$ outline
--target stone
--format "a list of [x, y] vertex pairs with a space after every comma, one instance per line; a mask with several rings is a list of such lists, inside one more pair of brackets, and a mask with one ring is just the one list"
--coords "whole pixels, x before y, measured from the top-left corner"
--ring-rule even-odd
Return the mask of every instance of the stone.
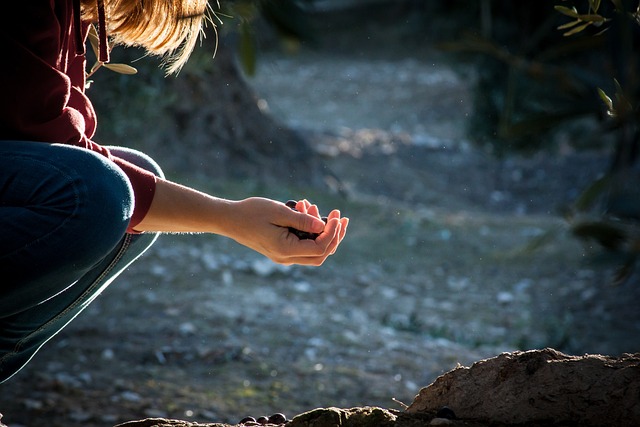
[[451, 408], [459, 420], [513, 425], [522, 423], [548, 425], [609, 427], [628, 425], [640, 425], [640, 354], [624, 354], [619, 357], [596, 355], [570, 356], [552, 349], [544, 349], [502, 354], [493, 358], [479, 361], [468, 367], [459, 367], [439, 377], [430, 385], [422, 389], [407, 409], [407, 413], [423, 413], [434, 414], [444, 406]]

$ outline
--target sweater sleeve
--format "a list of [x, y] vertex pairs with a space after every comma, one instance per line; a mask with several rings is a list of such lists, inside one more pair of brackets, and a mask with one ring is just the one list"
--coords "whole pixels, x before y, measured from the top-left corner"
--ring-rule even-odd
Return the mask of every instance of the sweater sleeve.
[[133, 188], [135, 199], [134, 212], [127, 231], [134, 232], [135, 227], [146, 215], [154, 195], [156, 178], [153, 173], [112, 155], [108, 149], [92, 141], [97, 122], [93, 107], [84, 92], [85, 55], [77, 56], [73, 36], [71, 0], [27, 1], [19, 20], [14, 14], [0, 14], [0, 55], [3, 59], [3, 65], [0, 69], [0, 81], [4, 82], [0, 104], [0, 139], [14, 139], [75, 145], [94, 151], [106, 157], [118, 165], [128, 177]]
[[146, 215], [151, 205], [155, 193], [156, 181], [157, 177], [152, 173], [123, 159], [111, 155], [113, 160], [125, 173], [128, 177], [131, 183], [133, 189], [135, 200], [134, 210], [128, 227], [127, 232], [134, 234], [139, 233], [134, 229], [142, 220]]

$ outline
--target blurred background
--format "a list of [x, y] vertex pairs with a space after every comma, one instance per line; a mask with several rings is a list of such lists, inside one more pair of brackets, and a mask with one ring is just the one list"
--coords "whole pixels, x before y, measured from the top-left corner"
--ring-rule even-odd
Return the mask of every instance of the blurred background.
[[166, 77], [158, 60], [133, 49], [115, 48], [112, 59], [136, 67], [137, 75], [124, 75], [100, 69], [88, 90], [99, 114], [97, 142], [132, 146], [148, 153], [161, 164], [169, 178], [222, 197], [237, 199], [257, 195], [283, 200], [307, 198], [326, 211], [336, 207], [351, 219], [348, 235], [338, 252], [320, 268], [282, 267], [219, 236], [167, 235], [33, 359], [23, 371], [0, 388], [0, 409], [8, 426], [109, 426], [129, 420], [157, 416], [205, 422], [237, 422], [244, 417], [283, 412], [289, 416], [320, 406], [375, 405], [399, 409], [444, 371], [504, 352], [549, 347], [571, 354], [598, 353], [611, 355], [639, 351], [640, 325], [638, 271], [640, 201], [638, 151], [638, 3], [628, 0], [607, 1], [579, 0], [554, 2], [382, 0], [229, 1], [211, 5], [214, 15], [203, 42], [179, 75]]

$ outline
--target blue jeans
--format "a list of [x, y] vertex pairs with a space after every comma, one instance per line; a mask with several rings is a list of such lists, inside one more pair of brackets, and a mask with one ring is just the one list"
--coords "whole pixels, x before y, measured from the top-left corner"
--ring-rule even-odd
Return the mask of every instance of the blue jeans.
[[[157, 237], [156, 233], [132, 234], [126, 233], [133, 206], [133, 193], [128, 178], [114, 163], [99, 154], [73, 146], [22, 141], [0, 141], [0, 382], [5, 381], [23, 367], [43, 345], [72, 320], [129, 265], [151, 246]], [[151, 158], [134, 150], [110, 146], [113, 154], [163, 177], [162, 171]]]

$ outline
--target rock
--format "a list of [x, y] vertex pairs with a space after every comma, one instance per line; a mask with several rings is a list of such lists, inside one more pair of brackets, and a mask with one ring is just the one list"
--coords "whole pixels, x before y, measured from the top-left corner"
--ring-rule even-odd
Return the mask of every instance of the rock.
[[320, 408], [299, 415], [293, 418], [287, 425], [287, 427], [370, 427], [392, 427], [397, 426], [395, 422], [397, 417], [389, 411], [381, 408], [373, 407], [364, 407], [360, 408], [345, 409], [335, 408]]
[[640, 354], [625, 354], [618, 358], [598, 355], [570, 356], [551, 349], [506, 353], [493, 358], [474, 363], [470, 368], [459, 367], [439, 377], [430, 385], [422, 389], [407, 409], [407, 413], [435, 414], [444, 405], [454, 410], [458, 419], [489, 423], [512, 425], [522, 423], [541, 425], [590, 426], [609, 427], [627, 425], [640, 425]]
[[[443, 425], [473, 427], [508, 426], [616, 427], [640, 425], [640, 354], [624, 354], [619, 357], [597, 355], [569, 356], [552, 349], [505, 353], [490, 359], [478, 361], [469, 368], [459, 367], [439, 377], [428, 387], [423, 388], [406, 411], [395, 411], [377, 407], [335, 408], [319, 408], [297, 415], [285, 427], [422, 427], [430, 425]], [[227, 424], [201, 424], [184, 421], [156, 418], [124, 423], [115, 427], [235, 427]], [[271, 427], [277, 424], [267, 423]]]
[[212, 423], [214, 424], [204, 424], [196, 423], [185, 421], [169, 419], [159, 418], [149, 418], [147, 419], [125, 422], [114, 427], [228, 427], [227, 424]]

